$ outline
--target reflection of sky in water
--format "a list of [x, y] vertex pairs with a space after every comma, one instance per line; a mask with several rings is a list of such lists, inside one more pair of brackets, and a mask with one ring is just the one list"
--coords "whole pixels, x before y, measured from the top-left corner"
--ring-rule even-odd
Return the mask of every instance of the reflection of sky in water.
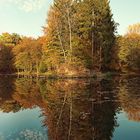
[[47, 130], [44, 128], [42, 126], [41, 122], [43, 118], [38, 116], [42, 113], [41, 112], [39, 108], [34, 108], [36, 109], [29, 109], [17, 112], [18, 113], [6, 113], [0, 112], [0, 140], [47, 140], [47, 133], [46, 135]]
[[129, 120], [125, 112], [121, 112], [120, 114], [117, 114], [118, 120], [117, 118], [117, 122], [119, 126], [119, 127], [116, 128], [114, 133], [114, 137], [113, 140], [140, 140], [140, 122], [137, 122]]

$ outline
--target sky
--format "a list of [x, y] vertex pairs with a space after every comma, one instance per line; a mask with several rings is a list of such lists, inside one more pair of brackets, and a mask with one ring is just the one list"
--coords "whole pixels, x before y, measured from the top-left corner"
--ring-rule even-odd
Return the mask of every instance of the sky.
[[[37, 37], [42, 35], [43, 34], [42, 30], [42, 26], [44, 26], [46, 22], [47, 14], [49, 8], [53, 0], [0, 0], [0, 34], [4, 32], [15, 33], [16, 33], [27, 36]], [[110, 0], [110, 4], [112, 11], [114, 20], [118, 23], [119, 23], [118, 30], [118, 34], [123, 34], [127, 31], [126, 30], [129, 25], [134, 24], [140, 22], [140, 9], [139, 11], [140, 4], [140, 0]]]

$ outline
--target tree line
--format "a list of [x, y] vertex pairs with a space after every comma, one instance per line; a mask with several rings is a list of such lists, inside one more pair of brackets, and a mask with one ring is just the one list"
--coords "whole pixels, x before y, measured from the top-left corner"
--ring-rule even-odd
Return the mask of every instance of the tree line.
[[118, 24], [114, 21], [109, 2], [109, 0], [101, 0], [103, 1], [95, 0], [54, 0], [54, 1], [49, 10], [48, 15], [46, 21], [46, 25], [43, 27], [44, 35], [36, 39], [28, 37], [21, 36], [15, 33], [11, 34], [7, 33], [3, 33], [0, 37], [0, 73], [10, 73], [17, 72], [20, 74], [31, 74], [64, 75], [83, 75], [88, 76], [93, 74], [96, 72], [103, 72], [112, 71], [127, 72], [131, 71], [138, 72], [140, 69], [140, 62], [139, 58], [140, 54], [140, 24], [136, 24], [129, 26], [128, 30], [126, 34], [122, 36], [117, 35], [117, 26]]

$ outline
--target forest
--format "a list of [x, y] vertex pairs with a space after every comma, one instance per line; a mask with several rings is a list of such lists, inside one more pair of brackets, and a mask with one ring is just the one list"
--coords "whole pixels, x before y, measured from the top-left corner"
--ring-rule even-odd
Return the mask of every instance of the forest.
[[56, 76], [68, 76], [89, 77], [93, 76], [98, 73], [114, 72], [119, 73], [139, 73], [140, 69], [140, 22], [129, 26], [126, 33], [123, 35], [118, 35], [117, 30], [118, 24], [114, 21], [112, 12], [110, 6], [109, 0], [101, 0], [103, 1], [95, 0], [54, 0], [53, 4], [51, 5], [46, 19], [46, 23], [43, 28], [44, 33], [41, 37], [35, 38], [30, 37], [22, 36], [16, 33], [11, 34], [9, 33], [2, 33], [0, 36], [0, 73], [3, 74], [35, 75]]

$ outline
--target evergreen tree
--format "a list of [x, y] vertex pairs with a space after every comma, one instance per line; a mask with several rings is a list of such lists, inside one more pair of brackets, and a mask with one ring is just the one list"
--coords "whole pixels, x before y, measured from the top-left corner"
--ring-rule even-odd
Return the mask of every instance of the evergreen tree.
[[94, 50], [94, 62], [96, 66], [97, 66], [100, 71], [108, 70], [111, 62], [111, 50], [114, 45], [115, 41], [115, 37], [116, 25], [112, 17], [111, 10], [110, 11], [109, 1], [107, 0], [94, 0], [93, 13], [94, 18], [93, 23], [93, 37], [92, 35]]
[[69, 54], [70, 57], [72, 53], [72, 11], [73, 1], [71, 0], [54, 0], [54, 3], [49, 12], [48, 18], [47, 21], [47, 26], [44, 30], [47, 38], [47, 44], [50, 48], [51, 47], [58, 49], [63, 56], [64, 60], [66, 60]]
[[112, 16], [108, 0], [73, 0], [54, 0], [54, 3], [50, 10], [47, 23], [47, 27], [45, 27], [45, 32], [47, 44], [47, 48], [56, 50], [57, 54], [59, 53], [61, 59], [59, 63], [67, 63], [71, 62], [77, 64], [81, 63], [84, 67], [92, 70], [96, 70], [101, 71], [108, 70], [111, 62], [111, 50], [114, 45], [115, 41], [115, 36], [114, 34], [116, 29], [116, 25], [112, 17]]

